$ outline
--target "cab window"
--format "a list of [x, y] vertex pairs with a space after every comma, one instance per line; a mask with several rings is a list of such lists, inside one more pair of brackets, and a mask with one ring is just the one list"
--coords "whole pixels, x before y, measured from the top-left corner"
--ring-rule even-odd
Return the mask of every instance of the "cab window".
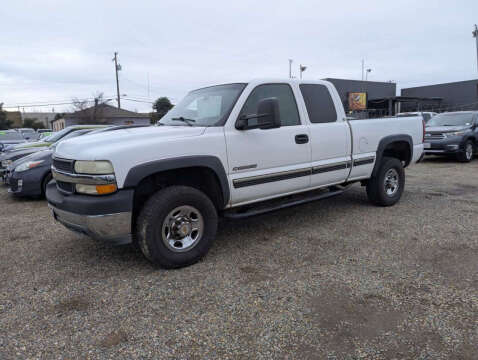
[[[264, 99], [269, 98], [277, 98], [279, 105], [279, 113], [281, 124], [281, 126], [294, 126], [300, 124], [300, 120], [297, 106], [294, 95], [291, 88], [288, 84], [264, 84], [256, 87], [250, 94], [243, 107], [239, 116], [245, 115], [256, 114], [259, 102]], [[258, 119], [250, 119], [249, 124], [254, 125], [257, 123]]]

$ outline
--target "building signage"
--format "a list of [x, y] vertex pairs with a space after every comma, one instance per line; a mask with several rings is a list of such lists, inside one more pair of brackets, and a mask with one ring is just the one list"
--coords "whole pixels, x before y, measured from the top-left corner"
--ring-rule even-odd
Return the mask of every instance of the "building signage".
[[349, 110], [365, 110], [367, 107], [367, 94], [364, 92], [349, 92], [348, 95], [348, 104]]

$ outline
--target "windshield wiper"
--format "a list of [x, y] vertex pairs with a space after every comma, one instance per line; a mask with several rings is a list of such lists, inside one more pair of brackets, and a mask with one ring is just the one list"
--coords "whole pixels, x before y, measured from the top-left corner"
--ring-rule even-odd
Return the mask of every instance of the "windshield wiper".
[[185, 123], [189, 126], [193, 126], [193, 123], [197, 122], [195, 121], [197, 120], [186, 118], [185, 118], [181, 116], [181, 117], [172, 118], [171, 120], [176, 121], [180, 121]]

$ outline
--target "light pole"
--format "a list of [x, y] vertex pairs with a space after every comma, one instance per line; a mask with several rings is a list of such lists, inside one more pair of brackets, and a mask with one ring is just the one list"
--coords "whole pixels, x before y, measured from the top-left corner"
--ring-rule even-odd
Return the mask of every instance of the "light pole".
[[299, 69], [300, 71], [300, 79], [302, 79], [302, 74], [307, 68], [308, 67], [301, 64], [300, 65]]
[[368, 74], [371, 73], [372, 69], [371, 70], [370, 68], [366, 70], [366, 75], [365, 73], [366, 78], [365, 76], [365, 81], [368, 81]]
[[289, 60], [289, 78], [292, 78], [292, 67], [293, 59], [289, 59], [288, 62]]
[[472, 31], [473, 36], [476, 40], [477, 54], [477, 70], [478, 68], [478, 27], [475, 23], [475, 28], [473, 32]]

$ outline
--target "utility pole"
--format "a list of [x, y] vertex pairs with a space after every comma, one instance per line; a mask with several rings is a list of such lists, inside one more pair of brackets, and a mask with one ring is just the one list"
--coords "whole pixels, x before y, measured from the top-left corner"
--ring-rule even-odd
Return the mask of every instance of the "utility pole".
[[362, 77], [361, 79], [363, 82], [364, 78], [364, 59], [362, 59]]
[[475, 23], [475, 29], [472, 33], [476, 40], [477, 56], [477, 70], [478, 68], [478, 27]]
[[293, 60], [291, 59], [289, 59], [289, 78], [292, 78], [292, 66]]
[[118, 53], [116, 52], [114, 53], [114, 57], [112, 60], [115, 64], [116, 83], [117, 87], [117, 97], [118, 109], [120, 109], [120, 95], [119, 84], [118, 71], [122, 70], [121, 69], [121, 65], [119, 64], [118, 63], [117, 57]]

